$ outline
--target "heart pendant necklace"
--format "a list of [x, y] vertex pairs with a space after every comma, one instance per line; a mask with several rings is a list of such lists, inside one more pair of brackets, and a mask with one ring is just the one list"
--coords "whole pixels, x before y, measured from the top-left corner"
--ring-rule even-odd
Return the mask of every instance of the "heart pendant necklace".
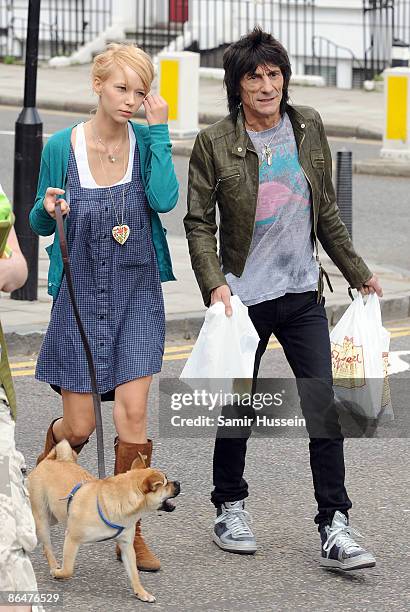
[[122, 225], [114, 226], [112, 229], [112, 235], [115, 240], [121, 245], [125, 243], [129, 236], [130, 231], [129, 226], [125, 224], [120, 224]]
[[[130, 234], [130, 229], [128, 225], [124, 223], [125, 197], [125, 184], [123, 184], [122, 195], [122, 199], [121, 222], [120, 222], [119, 218], [110, 186], [108, 185], [109, 192], [114, 211], [116, 216], [117, 224], [112, 229], [112, 235], [115, 241], [122, 245], [126, 242]], [[101, 167], [107, 183], [109, 183], [106, 171], [105, 170], [102, 158], [97, 146], [97, 150], [100, 161]], [[123, 151], [123, 178], [125, 175], [125, 156]]]

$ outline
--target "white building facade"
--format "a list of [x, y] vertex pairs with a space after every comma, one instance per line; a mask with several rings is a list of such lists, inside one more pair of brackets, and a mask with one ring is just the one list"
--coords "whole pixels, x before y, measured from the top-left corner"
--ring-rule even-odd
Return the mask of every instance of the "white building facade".
[[[294, 74], [317, 74], [324, 77], [327, 84], [345, 88], [360, 86], [365, 78], [370, 78], [391, 64], [393, 39], [399, 38], [405, 43], [410, 44], [410, 0], [135, 0], [80, 0], [74, 3], [69, 0], [42, 0], [40, 39], [40, 56], [68, 55], [79, 48], [98, 39], [98, 46], [109, 40], [129, 39], [135, 41], [153, 55], [165, 48], [169, 50], [192, 50], [201, 52], [201, 66], [220, 67], [224, 47], [250, 30], [256, 23], [283, 42], [290, 55]], [[21, 56], [23, 52], [28, 0], [0, 1], [0, 54]]]

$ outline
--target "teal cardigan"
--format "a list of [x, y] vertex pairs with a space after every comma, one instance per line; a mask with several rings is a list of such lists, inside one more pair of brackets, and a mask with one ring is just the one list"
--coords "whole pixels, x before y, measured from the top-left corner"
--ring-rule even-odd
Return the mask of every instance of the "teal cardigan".
[[[162, 226], [158, 213], [164, 213], [173, 209], [178, 202], [178, 185], [172, 161], [170, 139], [167, 125], [163, 124], [148, 126], [132, 123], [139, 150], [142, 180], [150, 209], [152, 237], [158, 263], [161, 281], [175, 280], [166, 237], [166, 231]], [[29, 217], [31, 229], [38, 235], [47, 236], [55, 233], [56, 223], [42, 205], [48, 187], [66, 189], [67, 171], [73, 126], [55, 133], [43, 148], [36, 200]], [[50, 258], [48, 278], [48, 293], [56, 299], [63, 277], [63, 263], [58, 236], [55, 235], [53, 243], [45, 248]]]

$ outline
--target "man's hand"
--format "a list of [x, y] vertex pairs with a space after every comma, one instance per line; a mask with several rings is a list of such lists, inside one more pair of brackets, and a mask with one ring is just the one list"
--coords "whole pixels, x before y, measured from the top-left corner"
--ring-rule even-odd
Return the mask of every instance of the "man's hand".
[[216, 288], [211, 292], [211, 305], [212, 305], [218, 302], [223, 302], [225, 306], [225, 312], [226, 316], [232, 316], [232, 310], [230, 302], [231, 293], [230, 289], [228, 285], [223, 285]]
[[382, 288], [376, 275], [373, 274], [373, 275], [369, 280], [364, 283], [360, 289], [359, 289], [362, 295], [367, 295], [370, 293], [375, 293], [379, 296], [377, 297], [382, 297], [383, 293]]

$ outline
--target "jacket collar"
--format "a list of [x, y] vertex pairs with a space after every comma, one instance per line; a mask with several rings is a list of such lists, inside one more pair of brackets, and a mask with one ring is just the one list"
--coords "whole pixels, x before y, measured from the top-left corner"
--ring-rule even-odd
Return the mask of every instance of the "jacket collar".
[[[237, 115], [235, 127], [235, 137], [232, 148], [232, 154], [244, 158], [248, 149], [255, 152], [254, 146], [247, 133], [245, 126], [245, 120], [242, 106], [241, 106]], [[287, 104], [286, 109], [293, 128], [298, 149], [299, 151], [306, 129], [306, 121], [302, 114], [289, 104]]]

